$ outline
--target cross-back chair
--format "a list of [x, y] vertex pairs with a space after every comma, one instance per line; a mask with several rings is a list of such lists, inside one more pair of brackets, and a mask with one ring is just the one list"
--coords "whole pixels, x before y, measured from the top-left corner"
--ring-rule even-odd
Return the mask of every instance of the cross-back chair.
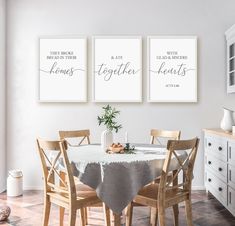
[[[150, 144], [153, 144], [166, 145], [169, 139], [172, 140], [180, 140], [181, 132], [182, 131], [176, 130], [167, 130], [151, 129], [150, 134], [151, 138], [150, 140]], [[150, 213], [151, 218], [151, 222], [154, 226], [156, 224], [157, 218], [156, 218], [157, 216], [155, 211], [152, 207], [151, 209], [151, 215]], [[160, 177], [157, 177], [154, 182], [157, 183], [161, 182], [160, 181]], [[168, 176], [170, 180], [171, 175], [168, 175]]]
[[[59, 131], [59, 135], [61, 140], [67, 140], [65, 141], [69, 144], [67, 145], [74, 146], [78, 146], [82, 144], [83, 144], [84, 141], [87, 141], [87, 144], [90, 144], [90, 130], [76, 130], [74, 131]], [[77, 141], [78, 139], [78, 143], [74, 145], [75, 144], [71, 144], [67, 139], [70, 138], [78, 138]], [[79, 138], [80, 138], [82, 139], [79, 140]]]
[[[76, 212], [79, 208], [81, 219], [81, 223], [83, 226], [85, 225], [84, 216], [84, 208], [93, 204], [101, 203], [100, 199], [96, 196], [96, 192], [90, 188], [88, 193], [88, 186], [84, 185], [80, 185], [79, 190], [76, 190], [74, 179], [72, 172], [72, 168], [67, 155], [67, 145], [65, 141], [46, 141], [41, 139], [37, 139], [37, 144], [41, 162], [43, 172], [44, 184], [44, 207], [43, 222], [43, 226], [47, 226], [49, 221], [51, 203], [55, 204], [64, 209], [69, 209], [69, 217], [68, 221], [70, 226], [74, 226], [76, 221]], [[63, 167], [63, 174], [58, 167], [62, 165]], [[60, 219], [60, 225], [63, 225], [63, 219]], [[65, 181], [64, 177], [66, 174], [67, 180]]]
[[[167, 153], [166, 158], [164, 162], [159, 184], [155, 183], [154, 184], [150, 184], [141, 189], [138, 194], [134, 199], [132, 203], [128, 206], [127, 213], [127, 226], [130, 226], [132, 221], [132, 215], [134, 203], [136, 203], [154, 208], [155, 208], [158, 215], [159, 225], [162, 226], [166, 226], [165, 215], [165, 209], [172, 206], [174, 211], [174, 225], [177, 226], [179, 225], [178, 220], [178, 203], [185, 201], [185, 206], [187, 222], [187, 226], [193, 226], [192, 216], [191, 195], [191, 190], [193, 175], [193, 170], [198, 148], [199, 142], [199, 138], [195, 138], [191, 140], [184, 140], [178, 141], [172, 140], [168, 141], [167, 148]], [[171, 169], [173, 160], [178, 164], [179, 168], [175, 170]], [[188, 153], [183, 160], [178, 153], [183, 151], [185, 151]], [[181, 172], [183, 176], [180, 182], [178, 181], [178, 177]], [[171, 172], [172, 176], [170, 181], [168, 176]]]
[[[60, 139], [65, 141], [67, 145], [73, 147], [77, 147], [85, 143], [90, 144], [90, 130], [86, 129], [87, 130], [75, 130], [59, 131], [59, 135]], [[110, 215], [108, 207], [104, 204], [103, 203], [105, 217], [105, 221], [107, 226], [111, 225], [110, 224]], [[85, 207], [83, 211], [84, 213], [84, 219], [86, 225], [88, 221], [88, 209], [86, 208]], [[80, 186], [81, 182], [77, 177], [74, 177], [75, 183], [76, 186]], [[64, 209], [62, 208], [60, 208], [60, 217], [63, 218], [64, 214]], [[74, 144], [70, 143], [70, 139], [76, 139], [76, 142], [78, 143]], [[95, 206], [102, 206], [102, 203], [100, 203]], [[65, 179], [66, 181], [66, 176]]]
[[150, 143], [153, 144], [157, 141], [158, 144], [162, 144], [160, 138], [164, 138], [174, 140], [178, 140], [180, 139], [181, 131], [175, 130], [177, 131], [161, 130], [155, 129], [151, 129], [150, 133], [151, 137]]

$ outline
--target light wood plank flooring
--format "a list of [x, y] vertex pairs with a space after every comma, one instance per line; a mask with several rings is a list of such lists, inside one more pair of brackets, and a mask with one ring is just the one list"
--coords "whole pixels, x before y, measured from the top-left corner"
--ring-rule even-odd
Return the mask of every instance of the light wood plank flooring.
[[[25, 191], [23, 196], [15, 198], [11, 198], [7, 197], [5, 193], [0, 194], [0, 206], [5, 204], [10, 206], [12, 210], [10, 218], [7, 222], [0, 222], [0, 226], [6, 225], [17, 226], [40, 226], [42, 221], [43, 201], [43, 195], [42, 191]], [[235, 218], [211, 195], [207, 195], [205, 191], [194, 191], [192, 196], [193, 198], [193, 217], [195, 226], [235, 226]], [[144, 207], [135, 207], [134, 212], [133, 222], [133, 226], [149, 226], [149, 209]], [[89, 225], [94, 226], [99, 226], [104, 225], [102, 209], [100, 208], [91, 208], [89, 214]], [[54, 226], [58, 225], [58, 217], [59, 215], [58, 208], [53, 206], [50, 219], [50, 225]], [[180, 226], [186, 226], [185, 216], [183, 204], [180, 208]], [[173, 226], [172, 215], [171, 208], [167, 212], [167, 222], [169, 226]], [[77, 225], [79, 225], [79, 221], [77, 219]], [[65, 219], [65, 226], [66, 224], [66, 217]]]

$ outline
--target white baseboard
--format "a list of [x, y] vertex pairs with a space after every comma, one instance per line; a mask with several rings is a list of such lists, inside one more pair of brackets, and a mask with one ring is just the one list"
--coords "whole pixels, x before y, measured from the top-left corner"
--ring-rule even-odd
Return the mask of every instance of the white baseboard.
[[27, 191], [28, 190], [43, 190], [43, 187], [41, 186], [24, 186], [24, 188], [23, 189]]

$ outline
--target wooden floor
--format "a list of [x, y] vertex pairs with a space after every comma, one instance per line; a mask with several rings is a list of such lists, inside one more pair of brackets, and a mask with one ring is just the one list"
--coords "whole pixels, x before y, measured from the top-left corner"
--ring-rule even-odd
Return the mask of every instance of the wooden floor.
[[[6, 225], [19, 226], [37, 226], [41, 225], [43, 206], [42, 191], [26, 191], [23, 196], [15, 198], [8, 198], [5, 193], [0, 194], [0, 206], [5, 204], [11, 207], [12, 211], [10, 218], [7, 222], [0, 222], [0, 226]], [[195, 226], [235, 226], [235, 218], [216, 200], [210, 195], [209, 196], [203, 191], [194, 191], [193, 194], [193, 217]], [[149, 212], [148, 208], [142, 207], [135, 207], [134, 212], [134, 219], [133, 226], [149, 226]], [[104, 225], [102, 210], [101, 208], [91, 208], [89, 214], [89, 225], [95, 226], [99, 226]], [[51, 212], [50, 225], [58, 225], [58, 217], [59, 215], [57, 207], [53, 207]], [[180, 206], [180, 226], [186, 226], [184, 210], [184, 206]], [[169, 226], [173, 226], [171, 208], [167, 212], [167, 221]], [[79, 221], [77, 221], [77, 225], [79, 225]], [[65, 226], [66, 224], [66, 217], [65, 219]]]

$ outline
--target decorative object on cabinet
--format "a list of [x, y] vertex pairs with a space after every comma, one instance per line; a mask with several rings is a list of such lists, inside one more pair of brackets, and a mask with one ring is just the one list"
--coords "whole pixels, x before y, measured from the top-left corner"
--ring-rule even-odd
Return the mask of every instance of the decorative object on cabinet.
[[114, 129], [117, 134], [118, 130], [122, 128], [122, 126], [123, 125], [119, 124], [115, 121], [118, 114], [119, 115], [120, 113], [121, 112], [117, 110], [109, 105], [105, 106], [101, 108], [104, 110], [104, 113], [100, 116], [97, 117], [99, 126], [102, 124], [103, 124], [106, 126], [106, 130], [103, 131], [101, 135], [101, 145], [103, 150], [105, 151], [109, 148], [108, 147], [112, 145], [113, 141], [113, 134], [112, 132]]
[[193, 36], [166, 36], [168, 37], [160, 36], [150, 37], [148, 39], [148, 102], [197, 102], [197, 37]]
[[205, 182], [206, 190], [210, 192], [217, 199], [235, 216], [235, 136], [232, 135], [232, 133], [227, 133], [220, 129], [204, 129], [205, 135], [204, 141], [205, 151]]
[[40, 38], [40, 77], [39, 100], [42, 102], [86, 102], [87, 98], [87, 46], [85, 38]]
[[235, 91], [235, 24], [225, 32], [227, 49], [227, 93], [234, 93]]
[[123, 36], [114, 37], [107, 36], [103, 37], [94, 37], [93, 40], [93, 99], [94, 102], [142, 102], [142, 41], [141, 37], [137, 37], [133, 36], [129, 37]]
[[235, 125], [233, 115], [233, 111], [226, 108], [223, 108], [224, 114], [220, 125], [221, 129], [225, 131], [226, 132], [231, 132], [232, 130], [232, 126]]

